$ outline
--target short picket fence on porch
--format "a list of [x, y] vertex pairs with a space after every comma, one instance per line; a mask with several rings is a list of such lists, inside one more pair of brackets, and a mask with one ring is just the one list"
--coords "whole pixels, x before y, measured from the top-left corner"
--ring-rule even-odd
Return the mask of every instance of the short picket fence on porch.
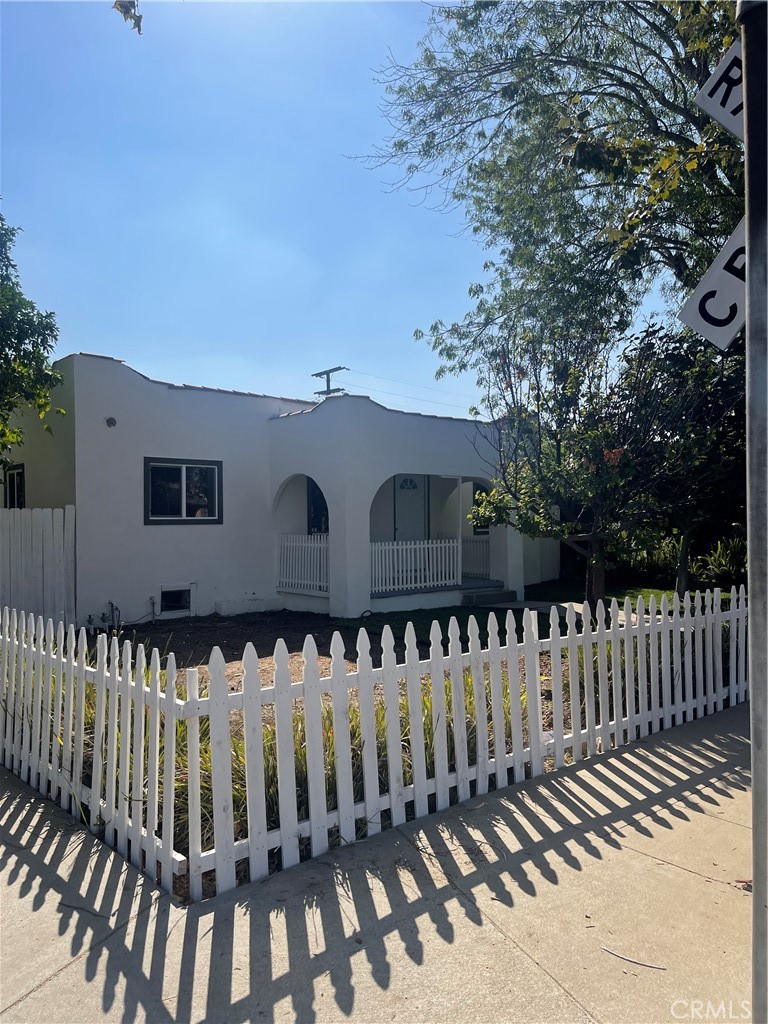
[[[564, 634], [556, 608], [550, 612], [550, 639], [539, 639], [535, 614], [525, 610], [520, 644], [512, 611], [506, 615], [506, 643], [502, 644], [495, 614], [488, 617], [488, 643], [482, 647], [477, 620], [468, 620], [468, 649], [463, 652], [457, 622], [450, 621], [447, 656], [438, 624], [432, 626], [429, 657], [421, 660], [411, 624], [405, 634], [405, 663], [397, 664], [391, 629], [383, 629], [381, 666], [373, 668], [369, 638], [362, 628], [358, 634], [356, 671], [347, 671], [342, 637], [333, 635], [331, 676], [320, 678], [314, 639], [305, 638], [303, 680], [292, 683], [287, 645], [276, 642], [272, 683], [262, 686], [254, 645], [246, 645], [239, 687], [230, 691], [220, 648], [213, 648], [203, 691], [198, 669], [187, 669], [183, 686], [172, 654], [162, 670], [159, 654], [98, 637], [95, 660], [89, 662], [86, 633], [5, 609], [0, 630], [0, 761], [24, 781], [84, 821], [110, 845], [170, 892], [175, 875], [188, 874], [191, 899], [210, 891], [224, 892], [244, 877], [254, 880], [326, 851], [487, 792], [739, 703], [746, 698], [746, 597], [743, 588], [723, 605], [719, 591], [649, 607], [611, 604], [609, 622], [600, 602], [593, 625], [587, 607], [579, 631], [574, 607], [567, 608]], [[306, 776], [307, 793], [297, 791], [297, 766]]]

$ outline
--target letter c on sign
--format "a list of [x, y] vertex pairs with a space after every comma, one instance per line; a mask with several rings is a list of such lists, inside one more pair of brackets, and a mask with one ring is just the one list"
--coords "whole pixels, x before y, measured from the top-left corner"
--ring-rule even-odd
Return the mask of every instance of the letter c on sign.
[[707, 305], [717, 294], [717, 290], [711, 290], [703, 295], [699, 302], [698, 309], [700, 315], [705, 322], [713, 326], [720, 327], [725, 327], [731, 324], [735, 320], [738, 313], [738, 306], [734, 303], [730, 305], [727, 316], [723, 317], [719, 317], [709, 311]]
[[[672, 1016], [675, 1020], [685, 1020], [688, 1016], [688, 1001], [681, 999], [677, 999], [670, 1008]], [[678, 1013], [675, 1007], [680, 1007], [683, 1013]]]

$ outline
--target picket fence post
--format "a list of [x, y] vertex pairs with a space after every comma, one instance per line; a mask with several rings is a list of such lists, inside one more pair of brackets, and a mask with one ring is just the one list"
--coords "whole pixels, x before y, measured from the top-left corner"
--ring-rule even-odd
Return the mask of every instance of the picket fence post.
[[160, 738], [160, 660], [158, 651], [155, 647], [151, 652], [149, 689], [147, 693], [148, 715], [147, 747], [148, 751], [147, 763], [146, 842], [144, 872], [152, 881], [156, 881], [158, 844], [157, 840], [159, 789]]
[[596, 610], [596, 619], [597, 623], [596, 632], [598, 671], [600, 721], [599, 730], [602, 752], [608, 752], [611, 748], [611, 729], [610, 698], [607, 659], [608, 653], [608, 633], [606, 623], [605, 608], [602, 600], [598, 600]]
[[358, 632], [356, 644], [358, 656], [357, 664], [358, 678], [358, 694], [362, 748], [363, 780], [367, 836], [381, 832], [381, 810], [379, 788], [377, 741], [375, 723], [374, 691], [372, 663], [370, 651], [370, 641], [366, 631], [362, 627]]
[[93, 747], [93, 758], [91, 796], [89, 811], [91, 833], [97, 834], [102, 824], [101, 801], [104, 761], [106, 692], [107, 688], [107, 639], [105, 634], [99, 634], [97, 641], [97, 661], [95, 682], [96, 696]]
[[[496, 616], [492, 611], [488, 617], [490, 694], [493, 735], [493, 760], [491, 768], [494, 774], [496, 790], [507, 786], [508, 778], [506, 759], [506, 731], [503, 699], [502, 660], [498, 627]], [[507, 657], [510, 699], [510, 707], [514, 702], [514, 684], [512, 672], [513, 661], [517, 673], [517, 639], [515, 634], [512, 641], [508, 631], [507, 636]], [[523, 760], [522, 726], [520, 727], [520, 748], [513, 744], [513, 764], [516, 764], [519, 756], [521, 777], [524, 777]], [[515, 768], [515, 781], [517, 781], [517, 768]], [[516, 690], [519, 696], [519, 680]]]
[[336, 780], [336, 794], [339, 819], [339, 839], [342, 844], [349, 844], [355, 841], [354, 789], [353, 788], [349, 693], [347, 682], [344, 644], [340, 633], [336, 631], [332, 636], [330, 648], [331, 658], [331, 686], [334, 757]]
[[537, 614], [526, 608], [523, 615], [523, 628], [527, 707], [531, 777], [536, 777], [543, 772], [543, 761], [541, 751], [542, 727], [538, 628]]
[[243, 694], [243, 722], [245, 753], [246, 802], [249, 849], [249, 881], [259, 880], [268, 876], [267, 819], [264, 762], [264, 741], [262, 695], [258, 656], [251, 642], [246, 645], [243, 655], [243, 676], [241, 685]]
[[460, 633], [457, 619], [453, 615], [449, 622], [449, 671], [450, 679], [454, 749], [457, 784], [457, 797], [460, 802], [470, 799], [470, 788], [466, 718], [466, 709]]
[[303, 676], [304, 692], [303, 711], [305, 734], [311, 849], [312, 856], [317, 857], [329, 849], [325, 777], [325, 759], [323, 746], [322, 707], [316, 645], [313, 637], [307, 634], [303, 648]]
[[163, 721], [163, 753], [164, 757], [163, 776], [161, 882], [162, 888], [171, 893], [173, 888], [173, 856], [175, 817], [176, 779], [176, 742], [177, 724], [176, 666], [175, 657], [171, 652], [168, 657], [166, 665], [166, 679], [164, 692]]
[[[423, 714], [422, 683], [419, 668], [419, 655], [414, 626], [410, 621], [406, 627], [404, 639], [405, 644], [406, 684], [409, 718], [410, 749], [414, 791], [414, 811], [417, 818], [426, 815], [428, 810], [427, 779]], [[483, 792], [487, 792], [487, 729], [486, 729], [484, 782], [480, 783], [484, 786]]]
[[434, 774], [436, 785], [436, 807], [438, 811], [447, 809], [449, 805], [447, 733], [444, 659], [441, 628], [437, 622], [433, 621], [430, 632], [430, 654], [434, 764]]
[[288, 651], [284, 640], [278, 639], [274, 651], [274, 697], [276, 738], [276, 752], [278, 771], [278, 793], [282, 867], [290, 867], [300, 863], [294, 750], [295, 745], [289, 659]]
[[685, 683], [684, 696], [684, 721], [693, 721], [694, 702], [693, 681], [693, 653], [692, 649], [693, 635], [693, 621], [691, 615], [690, 593], [686, 592], [683, 601], [683, 625], [682, 630], [683, 634]]
[[471, 678], [474, 710], [475, 743], [476, 795], [485, 795], [488, 791], [489, 765], [488, 723], [485, 675], [478, 623], [474, 615], [470, 615], [467, 626], [469, 645]]
[[[197, 713], [187, 719], [188, 789], [188, 864], [190, 895], [193, 900], [199, 901], [203, 895], [201, 858], [202, 848], [200, 754], [200, 719]], [[199, 698], [199, 678], [197, 668], [187, 669], [186, 678], [187, 702], [194, 707]]]
[[231, 748], [232, 744], [230, 722], [228, 692], [224, 658], [220, 647], [214, 646], [208, 662], [209, 676], [209, 715], [210, 735], [216, 887], [217, 894], [228, 891], [236, 886], [234, 848], [234, 829]]
[[583, 727], [581, 711], [581, 695], [579, 661], [579, 652], [575, 610], [573, 604], [569, 603], [566, 609], [566, 634], [568, 657], [569, 696], [572, 736], [571, 753], [575, 763], [583, 758]]

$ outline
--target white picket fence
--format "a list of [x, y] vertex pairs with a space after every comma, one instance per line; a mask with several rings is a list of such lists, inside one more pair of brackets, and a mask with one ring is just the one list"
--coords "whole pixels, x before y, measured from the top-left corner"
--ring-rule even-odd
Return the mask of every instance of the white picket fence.
[[488, 536], [481, 537], [463, 538], [462, 543], [462, 576], [481, 578], [490, 578], [490, 540]]
[[156, 649], [147, 663], [144, 650], [98, 637], [95, 664], [86, 663], [86, 635], [42, 620], [4, 611], [0, 633], [0, 760], [23, 780], [89, 823], [91, 829], [169, 891], [175, 874], [188, 872], [191, 898], [204, 896], [203, 874], [214, 871], [216, 892], [231, 890], [244, 875], [254, 880], [310, 857], [486, 792], [737, 704], [746, 698], [746, 599], [743, 588], [723, 608], [719, 591], [682, 602], [624, 605], [624, 620], [613, 601], [608, 622], [601, 603], [593, 627], [587, 608], [581, 632], [572, 606], [567, 611], [564, 634], [555, 608], [550, 615], [551, 639], [538, 638], [536, 615], [523, 612], [523, 642], [518, 642], [514, 613], [506, 614], [506, 643], [502, 644], [495, 615], [488, 616], [488, 646], [482, 647], [477, 620], [468, 620], [468, 651], [462, 651], [458, 625], [451, 619], [446, 656], [440, 626], [432, 624], [429, 656], [421, 661], [412, 624], [405, 631], [405, 663], [397, 665], [392, 632], [383, 630], [380, 668], [373, 667], [368, 634], [358, 631], [356, 671], [347, 672], [342, 637], [333, 635], [331, 675], [321, 679], [313, 637], [305, 638], [303, 680], [292, 683], [287, 646], [276, 642], [272, 683], [262, 687], [254, 645], [246, 645], [239, 689], [229, 691], [221, 649], [213, 648], [204, 688], [197, 669], [187, 670], [181, 685], [172, 654], [163, 672]]
[[75, 622], [75, 506], [63, 508], [0, 509], [0, 606], [24, 608], [43, 618]]
[[305, 535], [291, 534], [282, 534], [280, 545], [277, 590], [323, 595], [328, 593], [328, 534]]
[[401, 591], [454, 585], [458, 587], [461, 583], [459, 564], [459, 542], [455, 539], [443, 540], [432, 540], [371, 543], [371, 590], [373, 594], [395, 593]]

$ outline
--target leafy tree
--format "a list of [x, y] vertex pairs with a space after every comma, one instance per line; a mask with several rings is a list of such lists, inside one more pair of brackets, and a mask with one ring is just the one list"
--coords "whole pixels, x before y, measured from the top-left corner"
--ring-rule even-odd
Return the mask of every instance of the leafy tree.
[[51, 408], [50, 392], [60, 379], [58, 372], [51, 367], [50, 359], [58, 334], [55, 315], [49, 312], [41, 312], [34, 303], [25, 297], [20, 286], [17, 268], [12, 258], [12, 250], [18, 229], [8, 225], [0, 213], [0, 466], [8, 463], [8, 452], [11, 446], [22, 443], [23, 432], [14, 413], [25, 407], [32, 408], [42, 421]]
[[[638, 300], [655, 277], [685, 287], [695, 283], [738, 222], [744, 201], [739, 142], [695, 107], [693, 98], [734, 36], [735, 4], [727, 0], [674, 2], [670, 0], [555, 0], [511, 0], [436, 8], [418, 60], [410, 67], [391, 62], [384, 72], [392, 137], [377, 151], [376, 160], [402, 166], [401, 184], [441, 194], [443, 201], [465, 204], [473, 231], [495, 251], [489, 266], [495, 305], [516, 308], [521, 294], [538, 294], [538, 311], [550, 310], [551, 279], [565, 273], [571, 283], [604, 274], [610, 267], [618, 298]], [[469, 342], [485, 310], [478, 308], [464, 326], [432, 325], [431, 338], [439, 352], [442, 341]], [[451, 367], [451, 350], [442, 353]]]
[[[556, 342], [501, 352], [493, 367], [496, 378], [488, 392], [492, 414], [491, 439], [497, 453], [499, 485], [472, 510], [473, 522], [485, 525], [512, 522], [525, 534], [559, 537], [587, 559], [586, 598], [592, 605], [605, 594], [605, 571], [612, 547], [636, 535], [648, 539], [676, 529], [684, 540], [677, 584], [686, 587], [690, 533], [722, 499], [723, 484], [743, 471], [743, 374], [725, 369], [735, 362], [724, 363], [718, 376], [703, 344], [696, 350], [657, 325], [630, 339], [626, 347], [577, 364], [564, 357]], [[730, 445], [731, 451], [724, 464], [720, 451]]]
[[[400, 186], [422, 190], [441, 205], [462, 204], [473, 231], [490, 251], [485, 280], [469, 289], [474, 306], [459, 323], [434, 322], [425, 334], [441, 359], [439, 374], [475, 369], [497, 432], [500, 488], [477, 515], [507, 520], [513, 509], [522, 530], [565, 537], [588, 557], [588, 595], [600, 592], [610, 544], [629, 523], [633, 530], [676, 529], [683, 539], [679, 579], [684, 579], [690, 536], [718, 489], [743, 490], [743, 441], [736, 443], [743, 406], [743, 357], [726, 360], [700, 342], [652, 329], [626, 346], [621, 343], [642, 301], [654, 284], [670, 297], [694, 284], [732, 231], [744, 208], [740, 145], [692, 102], [735, 35], [735, 4], [727, 0], [599, 0], [512, 0], [436, 8], [418, 58], [410, 67], [391, 61], [384, 73], [392, 135], [374, 156], [375, 163], [401, 166]], [[716, 446], [728, 435], [733, 459], [722, 459]]]

